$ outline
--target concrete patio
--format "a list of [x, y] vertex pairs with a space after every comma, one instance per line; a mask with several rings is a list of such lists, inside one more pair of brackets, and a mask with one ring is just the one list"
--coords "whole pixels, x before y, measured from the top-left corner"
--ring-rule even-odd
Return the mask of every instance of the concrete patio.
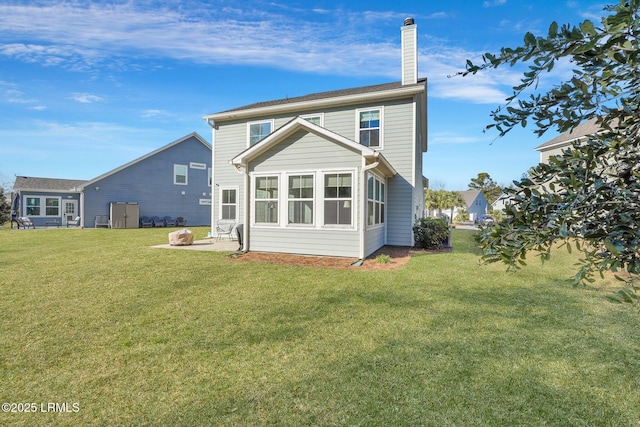
[[195, 240], [192, 245], [178, 246], [173, 246], [169, 244], [157, 245], [151, 247], [156, 248], [173, 249], [186, 250], [209, 251], [234, 252], [239, 249], [239, 242], [236, 240], [221, 239], [217, 241], [213, 238], [207, 238], [209, 239]]

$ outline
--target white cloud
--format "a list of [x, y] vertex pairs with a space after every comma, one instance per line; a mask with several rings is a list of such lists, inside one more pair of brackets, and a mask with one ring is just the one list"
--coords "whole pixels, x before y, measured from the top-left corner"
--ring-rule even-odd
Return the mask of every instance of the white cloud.
[[429, 145], [441, 145], [463, 144], [467, 144], [490, 141], [490, 138], [481, 138], [474, 136], [462, 135], [449, 132], [442, 132], [440, 133], [430, 134]]
[[87, 93], [73, 93], [69, 98], [77, 102], [84, 103], [89, 103], [100, 102], [104, 101], [104, 98], [99, 96]]
[[[286, 5], [270, 3], [261, 8], [252, 7], [251, 3], [242, 4], [231, 2], [223, 9], [190, 7], [188, 1], [183, 7], [171, 9], [161, 3], [145, 8], [144, 3], [132, 2], [102, 4], [67, 2], [59, 1], [44, 6], [32, 5], [0, 5], [0, 29], [24, 42], [0, 45], [0, 54], [24, 61], [85, 71], [96, 68], [123, 69], [140, 69], [142, 63], [158, 58], [209, 64], [234, 64], [264, 66], [319, 74], [374, 76], [397, 80], [400, 74], [400, 35], [398, 30], [403, 19], [412, 14], [401, 12], [352, 12], [341, 9], [296, 9]], [[461, 70], [467, 58], [479, 57], [479, 52], [458, 51], [445, 44], [420, 49], [420, 74], [429, 76], [430, 96], [480, 103], [501, 103], [510, 92], [508, 84], [518, 82], [514, 71], [494, 70], [490, 73], [468, 77], [446, 78]], [[72, 99], [84, 103], [105, 101], [100, 97], [89, 94], [74, 94]], [[447, 16], [443, 11], [420, 17], [420, 19], [441, 19]], [[398, 31], [392, 40], [381, 28]], [[498, 6], [507, 0], [492, 0], [489, 5]], [[142, 117], [151, 117], [160, 113], [149, 110]]]
[[492, 0], [490, 1], [484, 1], [483, 3], [483, 7], [487, 8], [489, 7], [493, 7], [500, 6], [506, 3], [508, 1], [506, 0]]
[[141, 116], [143, 118], [168, 117], [172, 114], [164, 110], [154, 109], [149, 109], [147, 110], [142, 111]]

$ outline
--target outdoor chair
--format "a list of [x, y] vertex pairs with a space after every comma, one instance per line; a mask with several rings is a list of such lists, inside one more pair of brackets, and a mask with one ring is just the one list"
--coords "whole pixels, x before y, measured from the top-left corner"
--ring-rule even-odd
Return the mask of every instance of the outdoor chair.
[[232, 233], [236, 223], [232, 220], [228, 220], [222, 219], [217, 221], [216, 230], [217, 235], [216, 240], [219, 240], [222, 235], [228, 235], [230, 240], [236, 240]]
[[182, 217], [178, 216], [176, 220], [176, 226], [181, 227], [186, 226], [186, 220]]
[[27, 217], [19, 217], [15, 219], [18, 225], [18, 229], [21, 226], [26, 229], [31, 228], [35, 229], [35, 224]]
[[80, 221], [81, 217], [80, 216], [76, 216], [73, 220], [67, 220], [66, 227], [67, 225], [67, 228], [71, 226], [76, 226], [76, 227], [80, 226]]
[[169, 216], [165, 216], [163, 219], [164, 222], [166, 227], [174, 227], [177, 225], [177, 221], [176, 220]]
[[144, 216], [140, 217], [140, 227], [143, 228], [149, 228], [153, 227], [153, 221], [147, 216]]
[[164, 220], [160, 219], [158, 216], [154, 216], [153, 218], [152, 216], [153, 226], [156, 227], [165, 227], [165, 225]]
[[95, 225], [94, 223], [95, 228], [102, 227], [110, 228], [109, 227], [109, 219], [108, 215], [97, 215], [95, 218]]

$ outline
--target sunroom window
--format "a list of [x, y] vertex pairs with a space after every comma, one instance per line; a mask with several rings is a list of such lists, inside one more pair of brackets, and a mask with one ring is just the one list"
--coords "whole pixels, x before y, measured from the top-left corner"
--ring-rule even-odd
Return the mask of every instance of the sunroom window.
[[313, 175], [294, 175], [289, 176], [288, 189], [288, 222], [291, 224], [313, 224], [314, 198], [314, 182]]
[[255, 178], [255, 223], [262, 223], [273, 224], [278, 223], [278, 176], [264, 176]]
[[324, 225], [351, 225], [352, 221], [352, 173], [337, 173], [335, 174], [324, 174]]
[[367, 225], [371, 226], [385, 223], [385, 184], [375, 176], [369, 176], [367, 183]]

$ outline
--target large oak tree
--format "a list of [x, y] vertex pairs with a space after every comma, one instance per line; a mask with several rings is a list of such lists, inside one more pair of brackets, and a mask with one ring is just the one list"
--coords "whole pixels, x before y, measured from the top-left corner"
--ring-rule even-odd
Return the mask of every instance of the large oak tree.
[[[529, 176], [514, 183], [514, 187], [509, 190], [513, 203], [507, 210], [505, 220], [494, 227], [484, 230], [479, 238], [486, 262], [501, 261], [515, 267], [524, 262], [526, 253], [533, 251], [547, 260], [551, 248], [558, 244], [584, 251], [575, 280], [592, 280], [594, 273], [625, 271], [632, 278], [640, 274], [640, 152], [639, 148], [640, 104], [640, 23], [639, 14], [640, 0], [625, 0], [604, 8], [604, 16], [598, 24], [587, 19], [578, 25], [559, 25], [554, 21], [545, 36], [525, 35], [523, 45], [515, 48], [502, 48], [499, 54], [485, 54], [479, 64], [468, 61], [462, 76], [504, 66], [526, 66], [527, 70], [505, 105], [492, 112], [493, 123], [487, 128], [496, 128], [501, 137], [517, 126], [533, 125], [535, 134], [541, 135], [551, 128], [560, 132], [570, 131], [586, 120], [596, 119], [602, 132], [588, 136], [561, 155], [532, 169]], [[537, 88], [541, 75], [556, 72], [559, 61], [569, 61], [573, 74], [546, 92]]]

